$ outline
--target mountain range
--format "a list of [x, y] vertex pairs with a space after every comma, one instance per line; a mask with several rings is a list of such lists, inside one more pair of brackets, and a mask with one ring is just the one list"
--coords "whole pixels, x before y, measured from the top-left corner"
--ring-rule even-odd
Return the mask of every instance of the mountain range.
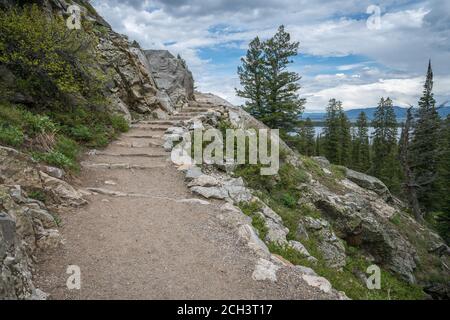
[[[360, 108], [356, 109], [346, 110], [345, 113], [351, 122], [355, 122], [357, 120], [358, 116], [361, 112], [365, 112], [369, 120], [373, 120], [376, 109], [376, 107], [369, 107], [367, 108]], [[326, 114], [325, 112], [304, 112], [302, 116], [303, 119], [310, 118], [314, 122], [320, 122], [325, 120]], [[397, 121], [401, 122], [405, 120], [408, 108], [400, 107], [395, 105], [394, 110], [397, 120]], [[441, 118], [447, 117], [450, 113], [450, 106], [439, 107], [438, 112]]]

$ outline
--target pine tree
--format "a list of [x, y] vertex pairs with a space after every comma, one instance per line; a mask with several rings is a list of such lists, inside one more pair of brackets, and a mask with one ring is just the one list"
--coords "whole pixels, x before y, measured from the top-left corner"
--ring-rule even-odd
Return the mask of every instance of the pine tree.
[[417, 118], [415, 122], [413, 139], [411, 145], [411, 167], [415, 182], [419, 186], [418, 191], [418, 195], [419, 201], [423, 209], [427, 212], [437, 209], [434, 204], [436, 199], [436, 194], [433, 190], [433, 185], [437, 177], [439, 154], [439, 143], [440, 119], [435, 106], [435, 101], [433, 93], [433, 73], [430, 60], [428, 67], [427, 75], [422, 96], [419, 102], [419, 108], [417, 114]]
[[350, 122], [347, 117], [342, 108], [339, 113], [339, 159], [338, 164], [345, 166], [349, 166], [351, 162], [352, 149], [351, 126]]
[[326, 115], [324, 131], [324, 153], [328, 160], [333, 163], [337, 164], [340, 160], [340, 120], [339, 116], [342, 110], [342, 103], [335, 99], [331, 99], [328, 106], [326, 110], [327, 115]]
[[352, 161], [352, 166], [356, 171], [366, 172], [370, 167], [370, 147], [369, 136], [368, 121], [365, 112], [361, 112], [358, 117], [356, 124], [357, 129], [353, 140]]
[[248, 112], [257, 118], [264, 118], [268, 110], [267, 110], [265, 102], [264, 89], [265, 84], [264, 81], [264, 67], [263, 46], [259, 38], [257, 37], [251, 41], [245, 58], [241, 58], [242, 66], [238, 66], [238, 73], [243, 90], [236, 90], [237, 95], [246, 99], [245, 108]]
[[423, 223], [423, 217], [417, 195], [417, 186], [415, 182], [413, 174], [411, 170], [410, 153], [410, 146], [413, 123], [412, 106], [407, 112], [407, 117], [405, 122], [403, 126], [399, 143], [399, 157], [401, 165], [403, 170], [404, 180], [404, 190], [405, 196], [416, 220]]
[[287, 68], [293, 61], [290, 59], [298, 54], [299, 43], [291, 41], [289, 33], [285, 31], [284, 26], [280, 26], [277, 33], [273, 37], [262, 43], [255, 39], [251, 44], [247, 56], [243, 61], [243, 65], [237, 70], [244, 90], [237, 90], [238, 95], [249, 100], [247, 107], [247, 111], [261, 121], [271, 128], [280, 129], [280, 133], [283, 138], [287, 137], [289, 132], [293, 132], [298, 127], [301, 114], [303, 112], [305, 100], [299, 98], [297, 93], [300, 88], [298, 82], [301, 78], [297, 73], [288, 71]]
[[372, 124], [374, 128], [373, 139], [373, 154], [371, 167], [369, 173], [382, 180], [393, 193], [397, 193], [400, 191], [401, 171], [400, 165], [398, 161], [397, 130], [398, 132], [396, 118], [391, 98], [384, 99], [382, 97], [375, 113], [373, 122]]
[[310, 156], [314, 155], [315, 153], [315, 132], [314, 125], [309, 117], [306, 120], [302, 122], [302, 125], [300, 130], [298, 148], [299, 152], [305, 155]]
[[448, 115], [446, 119], [442, 121], [441, 129], [440, 156], [438, 163], [438, 176], [435, 184], [434, 184], [437, 201], [436, 206], [437, 215], [436, 219], [438, 231], [448, 244], [450, 243], [450, 115]]

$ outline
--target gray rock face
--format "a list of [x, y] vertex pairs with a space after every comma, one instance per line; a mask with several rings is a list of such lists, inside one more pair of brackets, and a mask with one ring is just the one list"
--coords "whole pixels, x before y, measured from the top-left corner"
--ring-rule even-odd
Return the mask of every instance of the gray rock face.
[[38, 292], [34, 286], [32, 280], [32, 274], [33, 262], [32, 255], [38, 250], [43, 250], [56, 247], [60, 244], [61, 240], [59, 232], [55, 229], [56, 223], [53, 217], [42, 203], [28, 198], [24, 195], [19, 187], [8, 187], [0, 184], [0, 299], [31, 299]]
[[[305, 193], [306, 199], [320, 211], [327, 220], [332, 222], [333, 230], [339, 238], [343, 239], [350, 245], [361, 248], [375, 258], [375, 262], [389, 267], [393, 272], [397, 273], [406, 280], [412, 282], [416, 281], [413, 274], [416, 267], [417, 254], [413, 247], [397, 229], [388, 223], [388, 219], [395, 215], [398, 209], [390, 205], [374, 192], [360, 187], [348, 180], [343, 180], [346, 190], [346, 194], [338, 194], [334, 193], [324, 186], [318, 183], [310, 184], [309, 193]], [[305, 224], [307, 229], [319, 230], [319, 223], [311, 220]], [[324, 246], [324, 252], [330, 254], [339, 249], [334, 241], [333, 246]], [[326, 243], [336, 237], [329, 232], [321, 231]]]
[[194, 98], [193, 90], [194, 84], [192, 73], [188, 69], [184, 61], [175, 57], [169, 52], [165, 50], [146, 50], [145, 54], [148, 60], [150, 70], [159, 90], [166, 94], [170, 99], [172, 106], [177, 108], [182, 107], [184, 103]]
[[350, 169], [346, 169], [346, 178], [363, 188], [373, 191], [387, 200], [391, 198], [390, 192], [384, 183], [380, 180], [376, 178]]
[[326, 263], [329, 267], [339, 269], [345, 266], [346, 260], [345, 247], [342, 240], [338, 238], [332, 230], [329, 224], [326, 220], [322, 219], [317, 219], [310, 217], [304, 217], [300, 223], [312, 234], [317, 238], [318, 242], [318, 248], [321, 252]]

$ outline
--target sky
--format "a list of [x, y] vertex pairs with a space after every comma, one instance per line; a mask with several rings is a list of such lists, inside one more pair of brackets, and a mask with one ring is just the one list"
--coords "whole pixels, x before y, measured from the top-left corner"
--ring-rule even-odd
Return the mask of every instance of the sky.
[[428, 60], [431, 59], [435, 78], [434, 94], [439, 105], [450, 100], [450, 0], [389, 0], [376, 2], [363, 0], [207, 0], [91, 0], [94, 7], [111, 25], [115, 31], [126, 35], [132, 40], [138, 41], [143, 49], [166, 49], [183, 57], [194, 75], [197, 90], [216, 94], [237, 105], [245, 102], [235, 94], [235, 89], [240, 87], [237, 71], [241, 58], [245, 55], [249, 43], [256, 35], [265, 40], [275, 33], [279, 25], [283, 24], [294, 40], [300, 42], [299, 53], [289, 68], [301, 75], [299, 95], [307, 100], [306, 110], [310, 112], [323, 111], [331, 97], [341, 100], [345, 109], [376, 106], [381, 97], [391, 97], [395, 105], [402, 106], [416, 105], [422, 91]]

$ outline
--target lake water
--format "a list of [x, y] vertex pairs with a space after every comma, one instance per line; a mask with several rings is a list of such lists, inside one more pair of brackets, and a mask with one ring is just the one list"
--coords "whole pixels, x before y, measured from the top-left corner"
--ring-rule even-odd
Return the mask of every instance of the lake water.
[[[314, 127], [316, 136], [318, 136], [324, 132], [324, 127], [320, 127], [320, 126], [318, 127]], [[369, 136], [370, 138], [374, 131], [375, 130], [374, 127], [369, 127]], [[401, 128], [398, 128], [397, 133], [397, 137], [399, 140], [401, 133]]]

